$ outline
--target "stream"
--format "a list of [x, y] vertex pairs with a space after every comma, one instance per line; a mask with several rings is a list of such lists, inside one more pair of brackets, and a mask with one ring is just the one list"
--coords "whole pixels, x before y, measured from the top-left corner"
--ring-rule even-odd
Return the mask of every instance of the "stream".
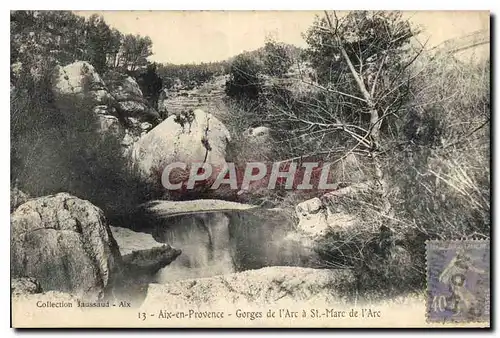
[[182, 254], [172, 263], [158, 272], [155, 279], [159, 283], [176, 280], [214, 276], [271, 266], [301, 266], [314, 267], [314, 255], [301, 238], [295, 234], [293, 218], [281, 209], [267, 209], [231, 202], [211, 200], [198, 200], [181, 202], [155, 201], [146, 206], [141, 212], [138, 231], [151, 233], [156, 241], [167, 244], [182, 250]]

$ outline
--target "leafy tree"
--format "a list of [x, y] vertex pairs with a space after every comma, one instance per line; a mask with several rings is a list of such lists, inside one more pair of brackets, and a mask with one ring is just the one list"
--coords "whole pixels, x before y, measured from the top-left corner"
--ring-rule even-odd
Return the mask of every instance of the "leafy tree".
[[262, 66], [252, 57], [244, 53], [235, 57], [231, 64], [230, 73], [230, 77], [226, 84], [226, 94], [230, 97], [241, 99], [247, 99], [254, 100], [258, 98], [262, 88], [262, 84], [259, 76], [262, 70]]
[[158, 101], [161, 89], [163, 88], [163, 81], [157, 72], [157, 63], [149, 63], [145, 71], [140, 73], [136, 78], [145, 98], [147, 99], [150, 105], [157, 109], [158, 107]]
[[129, 71], [135, 71], [139, 69], [145, 69], [148, 64], [147, 58], [152, 55], [152, 40], [148, 37], [143, 37], [139, 35], [128, 34], [124, 36], [121, 48], [118, 66], [122, 68]]
[[293, 63], [290, 53], [285, 44], [279, 43], [271, 39], [268, 39], [265, 44], [264, 49], [264, 54], [263, 58], [264, 70], [268, 75], [281, 77], [286, 74], [289, 69]]
[[[321, 18], [317, 17], [314, 23], [304, 35], [309, 46], [306, 52], [310, 63], [318, 75], [319, 83], [312, 83], [316, 93], [297, 100], [292, 98], [283, 103], [272, 104], [270, 120], [280, 121], [280, 126], [287, 126], [288, 130], [300, 133], [294, 137], [303, 142], [298, 147], [310, 143], [310, 152], [307, 156], [329, 155], [337, 151], [342, 159], [350, 153], [366, 156], [369, 171], [380, 190], [383, 213], [391, 210], [387, 197], [389, 190], [384, 174], [383, 159], [395, 138], [396, 122], [400, 115], [401, 108], [409, 97], [409, 73], [408, 68], [422, 52], [423, 47], [416, 49], [410, 44], [410, 40], [416, 33], [407, 20], [403, 20], [401, 12], [383, 12], [353, 11], [340, 18], [334, 13], [327, 13]], [[343, 147], [335, 149], [335, 144], [343, 144]]]
[[31, 64], [36, 67], [41, 57], [53, 59], [63, 65], [79, 60], [89, 61], [101, 73], [115, 66], [118, 52], [120, 48], [122, 37], [120, 32], [109, 27], [101, 16], [93, 15], [86, 19], [68, 11], [16, 11], [11, 13], [11, 64], [20, 62], [26, 65]]
[[86, 38], [87, 42], [87, 52], [89, 61], [100, 74], [104, 73], [108, 67], [108, 59], [113, 57], [116, 52], [117, 46], [121, 41], [116, 38], [119, 38], [105, 22], [102, 16], [94, 14], [87, 21], [87, 34]]

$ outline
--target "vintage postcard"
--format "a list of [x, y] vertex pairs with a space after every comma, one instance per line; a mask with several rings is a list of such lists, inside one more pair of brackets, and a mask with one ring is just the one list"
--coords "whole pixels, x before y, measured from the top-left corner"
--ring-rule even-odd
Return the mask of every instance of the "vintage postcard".
[[10, 90], [11, 168], [10, 235], [11, 327], [18, 328], [420, 328], [490, 327], [491, 212], [490, 199], [490, 12], [479, 11], [23, 11], [10, 12]]

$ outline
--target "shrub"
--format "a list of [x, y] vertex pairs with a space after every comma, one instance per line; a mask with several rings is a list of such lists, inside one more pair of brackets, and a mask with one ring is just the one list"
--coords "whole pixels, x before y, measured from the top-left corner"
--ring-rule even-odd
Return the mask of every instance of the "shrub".
[[163, 82], [157, 71], [157, 63], [148, 63], [146, 70], [139, 72], [134, 72], [137, 74], [133, 74], [143, 94], [144, 98], [148, 101], [149, 105], [155, 109], [158, 109], [158, 101], [161, 91], [163, 87]]
[[262, 83], [260, 78], [261, 66], [255, 59], [248, 55], [244, 54], [236, 56], [231, 65], [229, 76], [230, 77], [226, 84], [226, 93], [229, 97], [242, 100], [257, 100], [262, 89]]
[[392, 138], [387, 137], [384, 141], [389, 145], [390, 157], [386, 155], [383, 170], [387, 173], [390, 189], [389, 198], [394, 212], [386, 216], [377, 205], [377, 196], [371, 193], [358, 195], [340, 202], [342, 207], [359, 221], [356, 227], [330, 233], [318, 243], [317, 250], [324, 267], [352, 269], [356, 277], [355, 284], [345, 285], [346, 291], [370, 298], [393, 296], [404, 293], [421, 291], [425, 285], [425, 240], [430, 239], [448, 240], [452, 239], [489, 238], [491, 226], [490, 212], [489, 73], [489, 62], [478, 64], [461, 62], [451, 57], [443, 57], [432, 60], [423, 60], [424, 69], [416, 64], [411, 100], [405, 107]]
[[[395, 198], [403, 216], [421, 225], [424, 230], [432, 232], [440, 239], [463, 238], [474, 236], [481, 238], [489, 237], [490, 223], [490, 102], [489, 61], [482, 63], [466, 63], [449, 57], [431, 61], [417, 81], [413, 98], [402, 127], [405, 146], [397, 154], [400, 168], [392, 168], [393, 184], [400, 188]], [[420, 123], [417, 127], [411, 127], [416, 120]]]
[[266, 42], [264, 49], [264, 55], [263, 59], [265, 73], [271, 76], [275, 76], [282, 77], [287, 73], [293, 62], [285, 45], [272, 40]]
[[41, 80], [36, 82], [30, 74], [25, 72], [15, 84], [15, 89], [11, 95], [11, 180], [18, 182], [20, 189], [33, 196], [38, 196], [62, 192], [66, 192], [90, 201], [109, 213], [122, 212], [139, 202], [147, 199], [149, 192], [138, 176], [129, 166], [123, 155], [123, 149], [118, 138], [113, 134], [99, 132], [97, 116], [92, 111], [92, 107], [86, 103], [73, 97], [59, 100], [56, 108], [51, 90], [51, 67], [42, 70]]

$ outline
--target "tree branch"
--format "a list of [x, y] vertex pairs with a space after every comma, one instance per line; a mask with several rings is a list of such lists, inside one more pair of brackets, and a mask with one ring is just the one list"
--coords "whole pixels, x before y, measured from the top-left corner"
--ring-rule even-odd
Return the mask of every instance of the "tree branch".
[[343, 45], [341, 40], [336, 33], [335, 28], [334, 28], [330, 17], [327, 11], [324, 11], [326, 16], [327, 21], [331, 31], [333, 37], [337, 43], [342, 55], [348, 66], [352, 75], [353, 76], [364, 99], [370, 109], [373, 109], [375, 106], [371, 96], [366, 87], [362, 79], [355, 69], [355, 68], [350, 59]]

